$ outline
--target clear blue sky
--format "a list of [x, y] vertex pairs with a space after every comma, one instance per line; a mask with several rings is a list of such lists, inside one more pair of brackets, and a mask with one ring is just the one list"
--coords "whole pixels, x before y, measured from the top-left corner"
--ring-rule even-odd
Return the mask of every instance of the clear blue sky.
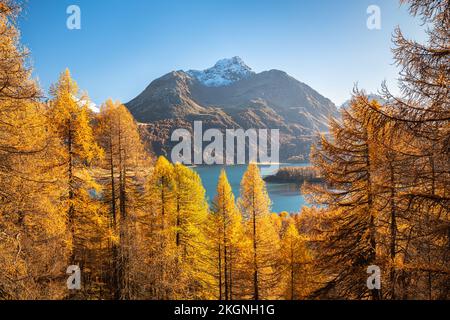
[[[204, 69], [211, 66], [221, 58], [239, 56], [257, 72], [272, 69], [280, 69], [311, 86], [337, 104], [347, 100], [355, 83], [369, 92], [376, 92], [383, 80], [387, 79], [392, 88], [396, 86], [397, 69], [392, 65], [391, 36], [396, 25], [400, 25], [405, 34], [413, 39], [424, 40], [424, 35], [420, 20], [409, 16], [406, 9], [394, 0], [192, 0], [28, 0], [28, 5], [20, 21], [23, 42], [31, 51], [36, 76], [45, 89], [58, 78], [58, 74], [67, 67], [71, 70], [80, 87], [88, 92], [94, 102], [100, 103], [110, 97], [126, 102], [138, 95], [151, 81], [173, 70]], [[81, 8], [82, 30], [68, 30], [66, 26], [66, 8], [73, 3]], [[368, 5], [377, 5], [381, 8], [382, 30], [371, 30], [366, 27]]]

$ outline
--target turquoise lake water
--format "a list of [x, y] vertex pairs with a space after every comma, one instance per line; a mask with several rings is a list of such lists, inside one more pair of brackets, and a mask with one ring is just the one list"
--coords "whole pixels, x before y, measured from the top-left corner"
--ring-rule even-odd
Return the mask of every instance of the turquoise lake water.
[[[225, 168], [228, 178], [233, 190], [236, 200], [239, 196], [240, 186], [241, 179], [247, 168], [245, 165], [225, 166], [213, 165], [215, 166], [199, 166], [193, 168], [200, 176], [207, 193], [208, 199], [210, 202], [214, 199], [218, 179], [221, 169]], [[272, 212], [279, 212], [286, 211], [292, 213], [296, 213], [300, 211], [300, 208], [306, 204], [305, 200], [300, 191], [301, 186], [290, 183], [267, 183], [267, 189], [272, 202]], [[260, 165], [261, 173], [263, 177], [274, 174], [279, 167], [308, 166], [310, 164], [282, 164], [278, 167], [264, 165]]]

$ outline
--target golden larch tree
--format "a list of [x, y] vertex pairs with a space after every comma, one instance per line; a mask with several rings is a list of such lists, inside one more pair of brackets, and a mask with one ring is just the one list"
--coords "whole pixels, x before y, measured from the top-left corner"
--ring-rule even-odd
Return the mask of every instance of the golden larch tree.
[[276, 290], [278, 281], [275, 267], [279, 250], [279, 237], [273, 225], [270, 220], [270, 210], [271, 202], [267, 192], [265, 183], [262, 178], [257, 164], [250, 164], [242, 179], [240, 197], [238, 203], [246, 225], [246, 232], [247, 236], [250, 240], [250, 245], [247, 258], [250, 273], [248, 277], [248, 294], [253, 300], [268, 299], [277, 295]]

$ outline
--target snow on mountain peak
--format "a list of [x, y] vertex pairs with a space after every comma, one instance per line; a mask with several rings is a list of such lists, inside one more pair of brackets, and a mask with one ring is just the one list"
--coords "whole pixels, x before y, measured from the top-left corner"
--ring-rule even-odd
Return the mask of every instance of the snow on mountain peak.
[[232, 58], [219, 60], [213, 67], [202, 71], [194, 70], [190, 70], [186, 73], [195, 78], [199, 81], [206, 86], [211, 87], [215, 87], [226, 86], [231, 84], [237, 81], [244, 79], [248, 77], [254, 73], [251, 68], [247, 66], [241, 58], [236, 56]]
[[90, 101], [88, 97], [86, 96], [82, 96], [79, 98], [75, 97], [77, 96], [72, 95], [73, 99], [76, 101], [77, 101], [79, 107], [82, 107], [87, 106], [92, 112], [96, 113], [100, 113], [100, 107], [95, 104], [94, 102]]

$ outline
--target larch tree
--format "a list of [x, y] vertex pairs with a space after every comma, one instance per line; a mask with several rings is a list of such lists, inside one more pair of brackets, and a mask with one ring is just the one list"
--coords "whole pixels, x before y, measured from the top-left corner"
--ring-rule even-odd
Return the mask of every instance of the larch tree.
[[149, 278], [146, 283], [148, 287], [145, 291], [149, 298], [156, 299], [170, 299], [174, 293], [175, 289], [175, 281], [177, 274], [176, 264], [177, 254], [175, 226], [176, 218], [176, 184], [173, 165], [168, 160], [163, 157], [159, 157], [154, 166], [153, 171], [146, 187], [147, 209], [147, 214], [142, 222], [146, 229], [146, 242], [153, 244], [148, 247], [146, 263], [148, 271], [145, 272]]
[[100, 277], [98, 269], [92, 266], [98, 259], [99, 251], [103, 240], [107, 235], [107, 219], [98, 197], [101, 191], [101, 187], [94, 177], [91, 168], [94, 162], [99, 160], [103, 155], [103, 151], [96, 142], [91, 124], [91, 115], [89, 109], [89, 101], [87, 97], [80, 95], [77, 85], [71, 77], [69, 69], [61, 74], [58, 82], [51, 87], [52, 100], [48, 103], [47, 115], [51, 132], [59, 144], [57, 156], [58, 161], [57, 168], [61, 170], [60, 181], [64, 190], [64, 194], [61, 200], [63, 210], [66, 214], [66, 220], [67, 231], [70, 236], [71, 252], [68, 265], [78, 265], [84, 272], [82, 273], [86, 283], [82, 294], [88, 294], [90, 289], [95, 290], [96, 280]]
[[177, 272], [175, 296], [171, 298], [192, 299], [198, 299], [210, 297], [207, 292], [208, 284], [211, 280], [208, 274], [207, 257], [208, 251], [205, 227], [208, 217], [208, 205], [206, 201], [205, 190], [199, 175], [194, 171], [181, 164], [178, 163], [174, 165], [174, 178], [176, 186], [175, 199], [175, 209], [174, 226], [176, 253], [176, 266]]
[[449, 263], [450, 225], [449, 218], [450, 160], [449, 156], [450, 134], [449, 77], [450, 71], [449, 58], [450, 50], [449, 43], [450, 5], [448, 0], [401, 0], [407, 4], [412, 15], [419, 16], [428, 27], [427, 32], [428, 37], [426, 45], [405, 38], [400, 29], [396, 30], [394, 36], [394, 60], [401, 70], [399, 79], [401, 95], [396, 96], [390, 92], [386, 85], [383, 85], [383, 92], [386, 102], [382, 108], [372, 108], [388, 120], [395, 136], [404, 136], [408, 149], [404, 148], [405, 142], [391, 148], [395, 154], [400, 155], [408, 161], [409, 173], [402, 175], [399, 185], [402, 201], [406, 203], [404, 212], [410, 223], [404, 262], [404, 268], [410, 274], [407, 280], [402, 279], [410, 289], [403, 297], [418, 297], [417, 292], [424, 292], [423, 298], [434, 299], [448, 296]]
[[165, 157], [160, 157], [155, 164], [147, 184], [145, 196], [147, 200], [146, 214], [142, 215], [139, 220], [142, 231], [142, 238], [140, 251], [146, 254], [145, 268], [141, 271], [148, 284], [142, 291], [145, 297], [157, 299], [190, 299], [211, 298], [208, 289], [211, 285], [212, 278], [209, 273], [208, 256], [209, 250], [207, 237], [208, 207], [205, 196], [205, 192], [199, 175], [192, 170], [180, 164], [172, 165]]
[[398, 28], [394, 38], [395, 45], [394, 54], [395, 61], [401, 67], [400, 82], [403, 97], [395, 99], [386, 87], [384, 92], [390, 103], [386, 106], [390, 117], [398, 123], [400, 128], [407, 127], [414, 137], [413, 144], [415, 150], [412, 156], [417, 170], [416, 180], [405, 194], [409, 201], [409, 206], [414, 212], [415, 227], [410, 237], [411, 241], [410, 249], [417, 250], [418, 256], [413, 258], [416, 262], [408, 262], [409, 268], [423, 279], [427, 299], [437, 299], [448, 297], [450, 290], [448, 284], [450, 277], [449, 261], [450, 233], [450, 199], [449, 195], [450, 185], [450, 127], [449, 74], [450, 36], [448, 31], [450, 27], [449, 0], [435, 0], [423, 1], [412, 0], [403, 2], [408, 3], [411, 15], [420, 15], [425, 23], [431, 24], [428, 33], [428, 43], [424, 45], [413, 41], [407, 40]]
[[[399, 28], [394, 34], [394, 58], [400, 69], [400, 97], [395, 96], [383, 85], [384, 102], [382, 106], [371, 101], [357, 90], [350, 111], [343, 110], [342, 123], [332, 122], [332, 134], [330, 139], [323, 138], [313, 151], [313, 158], [317, 166], [322, 169], [328, 185], [322, 188], [313, 188], [316, 203], [328, 206], [318, 218], [318, 246], [317, 251], [319, 266], [329, 278], [321, 293], [328, 291], [332, 296], [358, 298], [367, 298], [362, 270], [347, 272], [353, 269], [344, 265], [349, 262], [353, 268], [359, 264], [375, 263], [382, 268], [383, 298], [394, 299], [422, 298], [427, 299], [439, 299], [448, 297], [450, 225], [449, 220], [449, 130], [449, 42], [449, 0], [405, 0], [412, 15], [422, 17], [424, 23], [428, 25], [428, 43], [424, 45], [405, 38]], [[362, 159], [369, 159], [365, 169], [355, 167]], [[372, 290], [372, 298], [380, 298], [382, 293]], [[377, 213], [361, 215], [363, 206], [366, 212]], [[369, 221], [361, 220], [362, 216], [371, 217]], [[362, 275], [358, 280], [355, 274]], [[349, 128], [354, 134], [349, 135]]]
[[241, 243], [243, 240], [244, 234], [242, 226], [242, 217], [237, 207], [232, 189], [229, 183], [225, 170], [222, 170], [218, 181], [216, 195], [213, 202], [211, 219], [213, 227], [212, 234], [212, 241], [214, 249], [213, 255], [216, 259], [215, 265], [217, 269], [215, 273], [218, 288], [217, 293], [219, 300], [233, 300], [237, 295], [237, 286], [239, 270], [240, 269], [239, 262], [241, 254]]
[[308, 295], [310, 286], [310, 281], [311, 257], [306, 246], [306, 241], [299, 233], [292, 219], [290, 218], [282, 235], [280, 249], [280, 261], [283, 286], [283, 298], [287, 300], [294, 300], [305, 299]]
[[273, 225], [270, 220], [270, 210], [271, 202], [267, 192], [265, 183], [262, 178], [257, 164], [250, 164], [242, 179], [240, 198], [238, 202], [246, 227], [246, 234], [250, 241], [250, 247], [248, 250], [247, 260], [249, 267], [248, 285], [246, 287], [248, 291], [248, 296], [255, 300], [268, 299], [272, 298], [277, 295], [276, 289], [278, 281], [276, 270], [276, 265], [277, 259], [276, 255], [279, 251], [279, 237]]
[[28, 62], [28, 51], [19, 44], [19, 33], [16, 27], [16, 19], [20, 11], [20, 3], [16, 1], [1, 0], [0, 5], [0, 270], [0, 299], [56, 299], [64, 297], [64, 288], [60, 284], [61, 276], [65, 270], [64, 262], [67, 252], [65, 245], [65, 225], [64, 216], [58, 209], [58, 201], [61, 191], [58, 187], [54, 174], [50, 168], [55, 154], [51, 144], [43, 106], [39, 103], [40, 91], [37, 85], [31, 78], [31, 69]]
[[330, 288], [340, 297], [360, 299], [366, 298], [381, 299], [381, 292], [377, 289], [369, 290], [366, 284], [367, 275], [366, 271], [369, 266], [377, 264], [377, 211], [375, 207], [376, 195], [376, 190], [374, 186], [375, 158], [376, 151], [374, 145], [373, 131], [367, 115], [371, 109], [366, 107], [359, 97], [355, 97], [349, 107], [341, 111], [341, 121], [331, 119], [331, 138], [323, 137], [312, 149], [311, 158], [314, 165], [319, 169], [328, 184], [311, 187], [313, 202], [328, 206], [328, 212], [323, 217], [323, 239], [318, 250], [319, 259], [322, 263], [322, 267], [330, 277], [320, 294], [326, 293]]
[[149, 164], [145, 149], [141, 141], [136, 123], [127, 109], [121, 103], [108, 100], [101, 108], [95, 131], [97, 139], [105, 153], [105, 157], [99, 166], [99, 170], [96, 175], [103, 187], [102, 198], [106, 205], [109, 213], [110, 243], [112, 265], [111, 270], [111, 290], [113, 299], [129, 299], [131, 295], [131, 282], [130, 259], [136, 258], [135, 235], [136, 221], [141, 214], [140, 205], [142, 196], [140, 191], [144, 188], [146, 173], [146, 168]]

